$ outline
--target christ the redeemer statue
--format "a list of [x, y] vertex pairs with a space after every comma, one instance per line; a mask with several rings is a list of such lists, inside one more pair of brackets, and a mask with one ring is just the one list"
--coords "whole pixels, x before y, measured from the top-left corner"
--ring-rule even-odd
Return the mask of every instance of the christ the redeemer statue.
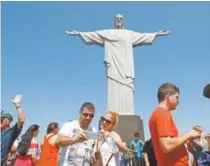
[[90, 44], [95, 44], [104, 47], [105, 54], [104, 61], [106, 69], [107, 79], [107, 110], [114, 111], [121, 115], [134, 115], [134, 81], [135, 77], [134, 72], [133, 47], [144, 45], [151, 45], [154, 41], [157, 36], [161, 36], [168, 35], [171, 31], [162, 31], [151, 33], [140, 33], [129, 30], [124, 29], [123, 16], [119, 14], [115, 18], [115, 24], [114, 29], [102, 30], [97, 31], [93, 32], [79, 32], [74, 30], [70, 30], [66, 31], [66, 34], [71, 35], [75, 35], [79, 36], [83, 39], [85, 43]]

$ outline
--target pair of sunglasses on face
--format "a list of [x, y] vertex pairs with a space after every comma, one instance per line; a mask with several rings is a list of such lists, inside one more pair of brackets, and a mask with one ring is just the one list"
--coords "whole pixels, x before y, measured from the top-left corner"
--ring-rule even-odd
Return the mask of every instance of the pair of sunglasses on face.
[[109, 120], [103, 117], [101, 117], [100, 120], [102, 122], [104, 122], [105, 120], [106, 124], [110, 124], [113, 123]]
[[83, 112], [83, 116], [86, 118], [89, 116], [91, 118], [95, 117], [94, 116], [94, 114], [84, 113]]
[[[106, 124], [110, 124], [113, 123], [109, 120], [103, 117], [101, 117], [100, 119], [103, 123], [105, 120]], [[94, 114], [84, 113], [83, 112], [83, 116], [87, 118], [89, 116], [91, 118], [95, 117], [94, 116]]]

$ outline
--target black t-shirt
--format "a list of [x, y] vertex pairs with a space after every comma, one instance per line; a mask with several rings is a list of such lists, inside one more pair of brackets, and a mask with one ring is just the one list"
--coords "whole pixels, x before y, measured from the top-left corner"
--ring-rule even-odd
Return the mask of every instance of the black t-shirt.
[[151, 138], [150, 140], [147, 140], [144, 145], [143, 148], [143, 152], [146, 153], [147, 153], [149, 162], [150, 164], [150, 166], [157, 166], [157, 162], [155, 156], [153, 147]]

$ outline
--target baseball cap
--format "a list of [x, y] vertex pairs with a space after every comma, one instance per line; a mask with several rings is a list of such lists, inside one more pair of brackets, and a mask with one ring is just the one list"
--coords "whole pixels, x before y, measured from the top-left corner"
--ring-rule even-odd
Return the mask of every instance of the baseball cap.
[[11, 123], [12, 120], [13, 122], [13, 116], [9, 113], [3, 113], [1, 116], [1, 118], [5, 118], [5, 117], [9, 119]]

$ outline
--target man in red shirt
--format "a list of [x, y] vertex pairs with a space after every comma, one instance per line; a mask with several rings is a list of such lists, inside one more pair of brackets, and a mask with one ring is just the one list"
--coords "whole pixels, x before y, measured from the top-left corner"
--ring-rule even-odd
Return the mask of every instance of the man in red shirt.
[[155, 109], [150, 118], [149, 123], [150, 132], [154, 148], [155, 155], [157, 160], [158, 166], [189, 166], [189, 162], [188, 153], [186, 148], [184, 144], [188, 142], [190, 140], [201, 136], [201, 133], [199, 131], [193, 130], [181, 136], [178, 135], [178, 131], [174, 122], [170, 111], [174, 110], [178, 104], [179, 102], [179, 88], [174, 85], [169, 83], [165, 83], [160, 86], [158, 90], [158, 94], [157, 95], [159, 103], [157, 108]]

